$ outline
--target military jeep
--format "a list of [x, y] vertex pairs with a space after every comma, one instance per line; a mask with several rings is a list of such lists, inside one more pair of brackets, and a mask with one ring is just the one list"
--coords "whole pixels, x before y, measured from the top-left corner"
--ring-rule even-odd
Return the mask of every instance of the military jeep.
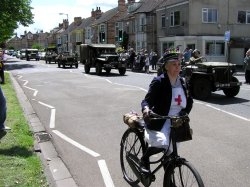
[[72, 66], [75, 66], [75, 68], [78, 68], [78, 64], [77, 57], [75, 54], [71, 54], [68, 52], [62, 52], [64, 53], [60, 53], [56, 58], [57, 64], [58, 62], [58, 66], [60, 69], [61, 65], [64, 69], [66, 66], [70, 66], [72, 69]]
[[46, 52], [45, 56], [45, 60], [46, 64], [49, 63], [50, 64], [52, 62], [57, 63], [57, 58], [56, 57], [58, 56], [57, 53], [53, 52]]
[[194, 65], [190, 65], [184, 66], [182, 73], [188, 83], [189, 83], [192, 94], [196, 99], [204, 100], [208, 99], [211, 95], [211, 92], [222, 90], [226, 96], [230, 97], [234, 97], [235, 96], [239, 93], [240, 89], [240, 85], [243, 84], [233, 75], [236, 71], [236, 65], [234, 64], [229, 63], [225, 62], [201, 62], [203, 63], [198, 63]]
[[103, 69], [105, 70], [108, 75], [112, 69], [118, 69], [120, 75], [124, 75], [126, 72], [126, 62], [119, 61], [119, 56], [116, 52], [116, 46], [113, 44], [81, 44], [80, 49], [80, 62], [84, 65], [85, 73], [90, 73], [90, 70], [93, 66], [95, 69], [95, 71], [97, 75], [101, 75]]

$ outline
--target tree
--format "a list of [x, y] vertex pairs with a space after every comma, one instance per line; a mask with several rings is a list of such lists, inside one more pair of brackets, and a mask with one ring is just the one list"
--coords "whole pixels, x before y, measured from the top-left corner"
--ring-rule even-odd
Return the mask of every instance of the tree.
[[33, 23], [33, 15], [31, 11], [33, 8], [29, 5], [31, 4], [31, 0], [0, 0], [0, 44], [5, 42], [5, 41], [13, 36], [14, 32], [14, 30], [18, 28], [18, 24], [19, 25], [27, 26]]

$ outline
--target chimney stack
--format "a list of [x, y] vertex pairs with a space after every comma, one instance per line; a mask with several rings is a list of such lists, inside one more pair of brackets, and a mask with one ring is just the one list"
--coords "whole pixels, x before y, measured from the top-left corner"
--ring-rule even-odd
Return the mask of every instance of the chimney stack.
[[125, 12], [126, 11], [126, 7], [125, 0], [118, 0], [118, 11], [121, 12]]

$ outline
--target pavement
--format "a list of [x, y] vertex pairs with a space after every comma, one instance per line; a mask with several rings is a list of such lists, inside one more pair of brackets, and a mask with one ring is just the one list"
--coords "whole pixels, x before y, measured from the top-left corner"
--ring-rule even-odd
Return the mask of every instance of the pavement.
[[43, 135], [48, 135], [43, 125], [36, 114], [31, 105], [28, 98], [27, 98], [22, 89], [16, 80], [10, 72], [11, 80], [13, 84], [18, 99], [23, 109], [24, 113], [32, 131], [35, 138], [34, 147], [35, 152], [39, 155], [44, 167], [44, 172], [47, 178], [50, 187], [77, 187], [77, 185], [69, 171], [59, 156], [50, 138], [40, 138], [45, 136]]

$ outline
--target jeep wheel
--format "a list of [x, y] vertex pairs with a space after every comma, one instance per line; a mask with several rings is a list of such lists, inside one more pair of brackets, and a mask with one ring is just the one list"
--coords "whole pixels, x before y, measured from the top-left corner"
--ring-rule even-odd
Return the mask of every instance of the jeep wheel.
[[[228, 97], [232, 97], [236, 96], [239, 92], [240, 90], [240, 86], [233, 86], [235, 87], [227, 88], [223, 89], [224, 94]], [[231, 79], [232, 82], [237, 82], [238, 84], [239, 80], [235, 77], [232, 77], [232, 81]]]
[[88, 74], [90, 73], [90, 65], [89, 64], [85, 64], [84, 67], [85, 73]]
[[97, 75], [101, 75], [102, 71], [102, 64], [101, 63], [97, 63], [96, 66], [96, 73]]
[[201, 100], [205, 100], [208, 99], [211, 95], [211, 83], [208, 79], [204, 78], [197, 77], [193, 82], [192, 87], [193, 96], [197, 99]]
[[111, 70], [112, 69], [109, 68], [105, 69], [106, 73], [106, 74], [110, 74]]
[[126, 71], [126, 68], [119, 68], [119, 74], [121, 75], [125, 75]]

